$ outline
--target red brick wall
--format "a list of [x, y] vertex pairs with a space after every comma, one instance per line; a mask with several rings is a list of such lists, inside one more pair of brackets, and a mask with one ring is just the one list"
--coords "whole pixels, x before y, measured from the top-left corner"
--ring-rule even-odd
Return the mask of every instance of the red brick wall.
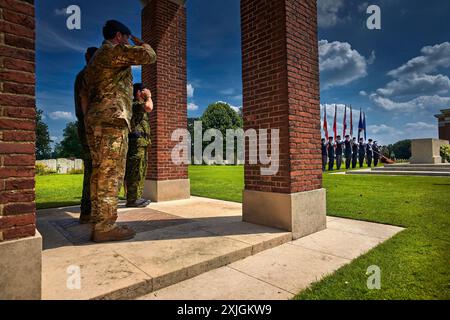
[[188, 179], [188, 173], [187, 166], [181, 166], [173, 164], [171, 158], [171, 152], [176, 143], [171, 141], [171, 136], [173, 131], [180, 128], [187, 129], [187, 94], [186, 47], [186, 8], [168, 0], [153, 0], [142, 10], [142, 28], [143, 40], [149, 43], [155, 50], [157, 54], [157, 64], [143, 67], [143, 83], [149, 86], [152, 92], [155, 109], [150, 116], [152, 144], [149, 154], [149, 166], [147, 178], [151, 180], [165, 180]]
[[276, 176], [261, 176], [259, 165], [245, 165], [245, 188], [249, 190], [285, 193], [293, 193], [314, 190], [322, 187], [322, 180], [320, 146], [320, 100], [317, 33], [317, 13], [316, 0], [241, 0], [241, 16], [242, 36], [244, 129], [280, 129], [280, 170]]
[[35, 42], [34, 1], [30, 0], [0, 0], [0, 241], [15, 239], [35, 235], [35, 194], [34, 190], [35, 138]]
[[450, 111], [448, 110], [442, 110], [440, 115], [435, 116], [438, 118], [439, 130], [439, 139], [443, 140], [447, 140], [450, 141]]

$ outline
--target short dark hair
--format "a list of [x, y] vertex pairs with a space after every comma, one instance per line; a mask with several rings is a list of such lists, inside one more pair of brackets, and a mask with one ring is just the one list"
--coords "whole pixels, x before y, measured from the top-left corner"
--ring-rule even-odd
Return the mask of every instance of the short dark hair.
[[373, 140], [371, 139], [367, 140], [370, 142], [373, 142]]
[[335, 139], [333, 138], [335, 137], [331, 136], [327, 139]]
[[92, 60], [92, 58], [98, 49], [97, 47], [89, 47], [86, 51], [85, 56], [87, 64], [91, 58]]
[[346, 134], [345, 138], [349, 138], [351, 136], [347, 135]]
[[147, 88], [141, 83], [135, 83], [133, 86], [133, 96], [136, 97], [136, 96], [138, 92], [139, 91], [141, 91]]
[[124, 35], [131, 35], [131, 32], [129, 28], [122, 23], [116, 20], [108, 20], [103, 28], [103, 35], [105, 40], [110, 40], [114, 38], [116, 36], [117, 32], [119, 32]]

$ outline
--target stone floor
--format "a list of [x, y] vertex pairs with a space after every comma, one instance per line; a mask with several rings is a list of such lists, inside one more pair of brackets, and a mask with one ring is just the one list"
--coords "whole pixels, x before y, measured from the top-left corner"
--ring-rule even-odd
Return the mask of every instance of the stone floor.
[[[288, 299], [302, 289], [396, 234], [402, 228], [336, 218], [328, 218], [328, 229], [305, 238], [293, 241], [290, 233], [279, 230], [242, 222], [241, 204], [202, 198], [194, 197], [188, 200], [152, 204], [146, 209], [120, 209], [118, 222], [132, 226], [138, 233], [134, 240], [118, 243], [96, 244], [89, 242], [89, 229], [77, 223], [78, 207], [38, 211], [38, 229], [43, 237], [43, 299], [132, 299], [141, 297], [145, 299]], [[67, 284], [73, 283], [73, 271], [81, 270], [81, 289], [69, 289]]]

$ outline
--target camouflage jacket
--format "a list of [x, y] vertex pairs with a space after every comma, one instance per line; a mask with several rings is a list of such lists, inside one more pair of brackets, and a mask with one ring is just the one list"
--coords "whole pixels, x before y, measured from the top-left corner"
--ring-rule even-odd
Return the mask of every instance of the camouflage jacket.
[[131, 121], [131, 132], [129, 136], [130, 140], [130, 147], [147, 147], [151, 143], [150, 134], [150, 126], [149, 121], [148, 114], [145, 110], [145, 104], [141, 102], [133, 102], [133, 113]]
[[103, 45], [98, 50], [86, 68], [85, 75], [89, 105], [85, 121], [87, 125], [100, 125], [127, 126], [131, 131], [131, 124], [133, 92], [133, 80], [131, 68], [132, 65], [142, 65], [151, 64], [156, 61], [156, 55], [153, 49], [142, 46], [120, 45], [115, 45], [108, 41], [104, 41]]

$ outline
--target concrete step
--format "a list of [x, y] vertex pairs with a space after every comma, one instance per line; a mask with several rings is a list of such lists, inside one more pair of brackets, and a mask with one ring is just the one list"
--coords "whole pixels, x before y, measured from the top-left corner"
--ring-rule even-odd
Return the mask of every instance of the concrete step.
[[[204, 273], [230, 264], [269, 249], [279, 246], [292, 240], [292, 233], [242, 222], [242, 204], [192, 197], [192, 199], [162, 203], [155, 203], [144, 209], [120, 209], [118, 222], [130, 225], [138, 232], [135, 238], [126, 242], [97, 244], [89, 242], [89, 232], [77, 222], [78, 208], [65, 208], [42, 211], [38, 212], [38, 228], [43, 236], [43, 300], [51, 300], [134, 299]], [[67, 287], [68, 271], [69, 266], [79, 268], [81, 277], [81, 290], [74, 290]]]
[[450, 172], [434, 171], [398, 171], [400, 170], [392, 171], [368, 170], [356, 170], [354, 171], [348, 171], [347, 174], [371, 175], [381, 175], [402, 176], [424, 176], [445, 177], [450, 177]]
[[421, 171], [426, 171], [429, 169], [436, 168], [443, 169], [443, 171], [450, 169], [450, 165], [449, 163], [441, 164], [413, 164], [405, 163], [403, 164], [393, 164], [391, 165], [387, 164], [383, 167], [388, 168], [411, 168], [424, 169]]
[[447, 168], [443, 167], [427, 167], [415, 166], [405, 167], [407, 166], [400, 167], [391, 166], [387, 167], [382, 167], [374, 168], [371, 170], [376, 171], [417, 171], [438, 172], [450, 172], [450, 167]]

